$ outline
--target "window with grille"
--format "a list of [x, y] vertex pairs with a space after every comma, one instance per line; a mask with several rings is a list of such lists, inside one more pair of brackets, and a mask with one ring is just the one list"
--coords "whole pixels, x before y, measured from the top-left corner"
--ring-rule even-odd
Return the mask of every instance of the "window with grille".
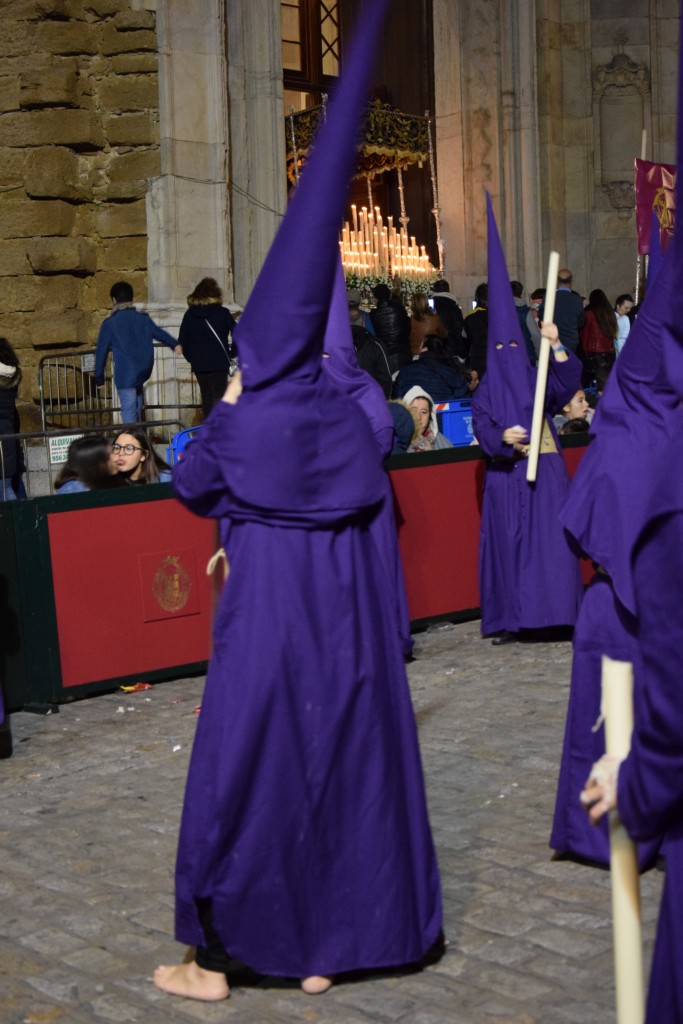
[[305, 109], [321, 102], [322, 94], [328, 91], [339, 74], [340, 66], [340, 3], [336, 0], [281, 0], [282, 44], [285, 113], [289, 113], [292, 106], [297, 110]]

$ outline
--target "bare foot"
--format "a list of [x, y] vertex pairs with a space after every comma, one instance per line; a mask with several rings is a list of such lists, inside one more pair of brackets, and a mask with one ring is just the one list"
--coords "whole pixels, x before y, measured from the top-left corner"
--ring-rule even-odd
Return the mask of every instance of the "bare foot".
[[302, 989], [306, 994], [315, 995], [322, 994], [329, 990], [333, 983], [333, 978], [324, 976], [312, 976], [301, 980], [301, 985]]
[[171, 994], [204, 1001], [220, 1001], [229, 997], [229, 987], [225, 975], [217, 972], [204, 970], [193, 961], [188, 963], [182, 963], [178, 965], [161, 965], [154, 971], [154, 983], [158, 988]]

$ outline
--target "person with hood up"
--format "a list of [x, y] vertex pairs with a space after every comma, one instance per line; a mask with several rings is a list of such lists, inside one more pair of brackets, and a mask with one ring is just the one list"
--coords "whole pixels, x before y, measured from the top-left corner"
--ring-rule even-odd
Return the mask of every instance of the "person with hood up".
[[487, 193], [489, 310], [486, 374], [472, 397], [473, 432], [488, 458], [484, 486], [479, 554], [479, 578], [483, 636], [494, 635], [493, 645], [517, 641], [520, 631], [574, 625], [580, 604], [581, 586], [578, 560], [569, 548], [557, 517], [567, 491], [568, 477], [551, 415], [557, 412], [580, 388], [581, 362], [560, 344], [553, 324], [543, 328], [552, 345], [537, 482], [531, 485], [526, 479], [526, 462], [534, 402], [536, 371], [529, 363], [511, 291], [505, 260], [490, 200]]
[[323, 993], [339, 972], [420, 962], [442, 931], [439, 875], [428, 820], [416, 729], [395, 617], [395, 590], [391, 572], [377, 572], [377, 545], [370, 528], [388, 493], [381, 452], [368, 417], [323, 369], [325, 337], [339, 259], [337, 235], [356, 158], [355, 145], [371, 64], [388, 4], [383, 0], [365, 4], [362, 35], [357, 36], [326, 120], [236, 330], [242, 368], [174, 470], [173, 485], [181, 501], [195, 513], [221, 520], [221, 540], [231, 567], [214, 623], [214, 646], [188, 774], [176, 865], [176, 938], [197, 949], [194, 961], [157, 968], [154, 984], [169, 993], [209, 1001], [226, 999], [231, 955], [261, 974], [299, 978], [306, 993]]
[[415, 385], [409, 389], [403, 397], [403, 401], [414, 414], [418, 424], [418, 434], [412, 441], [407, 450], [411, 452], [424, 452], [441, 450], [453, 447], [451, 441], [439, 430], [434, 401], [431, 397], [422, 387]]

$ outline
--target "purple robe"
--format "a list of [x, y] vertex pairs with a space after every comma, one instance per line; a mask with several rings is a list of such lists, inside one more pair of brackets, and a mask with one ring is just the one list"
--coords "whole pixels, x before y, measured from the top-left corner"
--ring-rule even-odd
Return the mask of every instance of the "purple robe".
[[620, 816], [631, 837], [637, 841], [652, 840], [664, 833], [666, 876], [661, 906], [648, 997], [646, 1024], [683, 1024], [683, 813], [683, 587], [683, 479], [678, 471], [683, 462], [683, 438], [670, 444], [663, 462], [662, 486], [655, 496], [656, 512], [644, 530], [634, 554], [634, 578], [639, 620], [639, 638], [644, 677], [641, 713], [635, 722], [630, 754], [620, 768], [617, 797]]
[[[388, 404], [379, 385], [368, 373], [359, 367], [353, 344], [344, 279], [340, 262], [338, 267], [326, 330], [324, 346], [327, 357], [323, 359], [323, 370], [336, 385], [352, 402], [348, 415], [357, 415], [359, 409], [368, 418], [382, 458], [388, 456], [393, 446], [394, 428]], [[378, 570], [388, 574], [387, 586], [404, 655], [409, 656], [413, 648], [409, 611], [394, 511], [394, 499], [388, 476], [386, 476], [385, 496], [378, 514], [374, 516], [370, 527], [377, 551], [376, 562]]]
[[[473, 428], [476, 438], [488, 457], [484, 486], [479, 553], [479, 580], [482, 614], [481, 634], [575, 624], [581, 598], [580, 570], [576, 556], [571, 552], [558, 518], [569, 480], [552, 421], [547, 419], [559, 451], [539, 456], [536, 485], [530, 485], [526, 479], [527, 460], [514, 455], [512, 446], [502, 443], [502, 434], [506, 428], [518, 423], [530, 429], [530, 422], [520, 418], [507, 421], [496, 409], [487, 388], [491, 368], [490, 364], [486, 375], [473, 397]], [[558, 363], [550, 356], [546, 409], [553, 413], [570, 399], [579, 387], [580, 363], [570, 353], [567, 362]], [[532, 397], [535, 372], [529, 365], [527, 386]]]
[[[610, 853], [607, 817], [594, 827], [579, 799], [593, 765], [605, 752], [604, 725], [594, 730], [600, 716], [602, 655], [606, 654], [614, 660], [632, 662], [634, 670], [634, 702], [639, 703], [642, 686], [642, 671], [636, 634], [637, 620], [618, 602], [608, 575], [597, 572], [584, 595], [574, 631], [572, 675], [563, 749], [550, 847], [558, 852], [585, 859], [609, 867]], [[659, 851], [659, 841], [641, 844], [638, 852], [641, 871], [651, 866]]]
[[[518, 457], [512, 445], [503, 444], [502, 433], [508, 428], [520, 424], [530, 437], [537, 372], [530, 366], [510, 286], [510, 280], [489, 194], [487, 198], [489, 318], [487, 340], [487, 373], [472, 396], [473, 432], [489, 459], [485, 476], [479, 551], [479, 581], [482, 616], [481, 634], [575, 624], [581, 596], [580, 572], [577, 559], [569, 549], [557, 518], [569, 481], [552, 420], [545, 417], [559, 451], [539, 456], [536, 484], [528, 484], [526, 478], [527, 460]], [[554, 415], [580, 388], [581, 363], [569, 352], [567, 361], [557, 362], [551, 353], [545, 408]]]
[[[348, 415], [348, 403], [323, 376], [302, 392], [312, 429], [299, 448], [284, 442], [262, 450], [256, 483], [244, 472], [245, 462], [260, 458], [254, 434], [244, 433], [260, 396], [245, 391], [235, 407], [220, 402], [174, 472], [174, 489], [192, 511], [223, 518], [223, 540], [230, 567], [214, 625], [214, 647], [190, 766], [181, 827], [176, 878], [176, 936], [189, 945], [204, 944], [195, 900], [210, 898], [214, 927], [228, 951], [263, 974], [303, 977], [419, 961], [441, 930], [439, 877], [427, 815], [415, 722], [394, 618], [387, 611], [387, 579], [375, 571], [375, 544], [370, 527], [385, 496], [385, 479], [368, 420]], [[330, 428], [336, 433], [340, 454], [320, 452], [320, 437]], [[269, 499], [268, 473], [280, 479], [277, 503]], [[281, 389], [292, 400], [291, 382]], [[280, 426], [276, 414], [269, 428]]]

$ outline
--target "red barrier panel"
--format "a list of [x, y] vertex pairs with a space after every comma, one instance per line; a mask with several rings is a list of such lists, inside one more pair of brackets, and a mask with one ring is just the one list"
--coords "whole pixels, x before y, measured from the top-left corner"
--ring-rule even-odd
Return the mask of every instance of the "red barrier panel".
[[205, 573], [206, 564], [217, 546], [215, 522], [196, 518], [174, 499], [54, 513], [47, 515], [53, 576], [55, 607], [63, 686], [68, 687], [203, 661], [209, 657], [212, 610], [212, 583]]

